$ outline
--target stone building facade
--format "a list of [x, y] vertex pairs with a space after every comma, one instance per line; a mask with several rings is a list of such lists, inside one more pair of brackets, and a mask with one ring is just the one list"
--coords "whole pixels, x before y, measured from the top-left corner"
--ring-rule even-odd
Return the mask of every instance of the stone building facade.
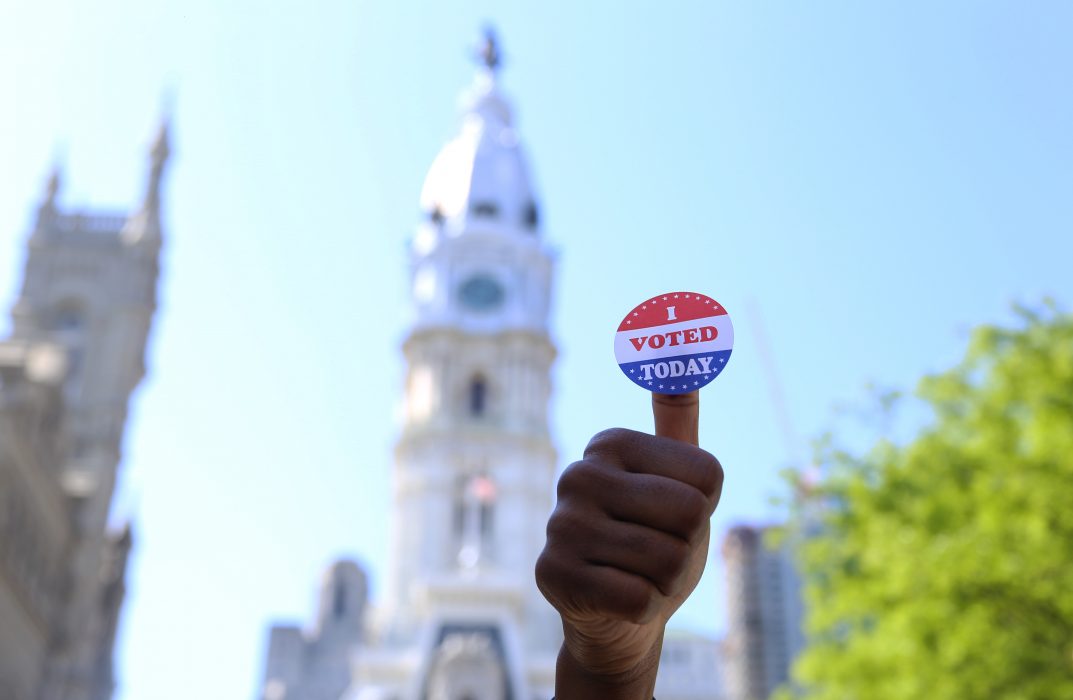
[[124, 593], [125, 568], [132, 541], [130, 525], [111, 530], [108, 518], [119, 466], [129, 398], [145, 373], [145, 349], [155, 308], [161, 244], [161, 184], [169, 153], [168, 130], [163, 124], [152, 145], [147, 185], [142, 204], [131, 213], [104, 213], [64, 210], [59, 203], [61, 176], [56, 170], [50, 178], [29, 239], [22, 284], [13, 308], [11, 337], [0, 341], [0, 697], [4, 700], [108, 700], [116, 687], [111, 656]]
[[368, 588], [365, 572], [354, 561], [343, 560], [333, 563], [323, 575], [315, 622], [308, 631], [296, 625], [278, 625], [271, 628], [265, 664], [265, 680], [259, 696], [264, 700], [338, 700], [351, 682], [351, 656], [362, 644]]

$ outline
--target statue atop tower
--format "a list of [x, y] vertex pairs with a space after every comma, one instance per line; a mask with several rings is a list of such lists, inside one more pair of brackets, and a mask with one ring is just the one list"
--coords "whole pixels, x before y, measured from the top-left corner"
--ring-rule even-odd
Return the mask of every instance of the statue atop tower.
[[502, 59], [499, 50], [495, 30], [490, 26], [485, 28], [483, 41], [478, 54], [480, 59], [483, 64], [489, 71], [494, 72], [498, 70], [501, 64]]

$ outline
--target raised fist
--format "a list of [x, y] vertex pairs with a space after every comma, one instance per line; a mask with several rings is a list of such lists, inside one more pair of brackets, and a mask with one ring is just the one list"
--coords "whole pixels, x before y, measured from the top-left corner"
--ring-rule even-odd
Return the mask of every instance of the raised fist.
[[711, 518], [720, 496], [724, 473], [717, 459], [697, 446], [698, 394], [674, 396], [653, 394], [656, 436], [619, 428], [606, 430], [592, 438], [581, 460], [568, 467], [559, 481], [557, 505], [548, 523], [546, 545], [535, 567], [538, 588], [563, 617], [564, 641], [557, 666], [556, 687], [557, 699], [646, 700], [651, 699], [666, 622], [692, 592], [700, 578], [707, 559]]

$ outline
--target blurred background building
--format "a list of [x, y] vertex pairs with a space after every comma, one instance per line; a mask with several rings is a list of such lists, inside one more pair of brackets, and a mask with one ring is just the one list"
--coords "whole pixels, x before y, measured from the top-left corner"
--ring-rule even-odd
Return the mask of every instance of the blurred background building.
[[66, 211], [60, 206], [61, 174], [57, 168], [50, 177], [29, 240], [22, 287], [13, 308], [11, 337], [0, 342], [0, 697], [4, 700], [106, 700], [114, 693], [113, 646], [125, 590], [124, 577], [131, 540], [130, 524], [109, 527], [109, 511], [116, 484], [129, 398], [144, 375], [145, 348], [156, 305], [158, 261], [161, 246], [160, 187], [169, 152], [166, 124], [152, 145], [147, 189], [141, 205], [131, 213]]
[[[367, 615], [365, 574], [352, 562], [339, 561], [325, 573], [316, 621], [307, 632], [291, 624], [271, 628], [261, 698], [267, 700], [545, 700], [553, 695], [555, 663], [561, 641], [561, 622], [534, 585], [534, 564], [543, 544], [557, 470], [557, 455], [549, 432], [550, 372], [557, 351], [549, 333], [554, 254], [542, 237], [540, 210], [508, 102], [498, 86], [499, 50], [492, 34], [487, 35], [476, 80], [463, 97], [464, 112], [460, 134], [444, 146], [427, 175], [420, 200], [425, 219], [418, 224], [410, 254], [412, 321], [403, 348], [406, 367], [402, 432], [395, 447], [391, 565], [385, 598], [379, 608]], [[670, 636], [657, 691], [663, 700], [720, 700], [717, 643], [700, 635]]]
[[723, 645], [725, 672], [725, 688], [727, 700], [765, 700], [781, 685], [788, 681], [791, 665], [804, 646], [801, 587], [790, 539], [779, 548], [764, 542], [772, 527], [742, 526], [731, 527], [724, 539], [722, 549], [725, 568], [728, 630]]

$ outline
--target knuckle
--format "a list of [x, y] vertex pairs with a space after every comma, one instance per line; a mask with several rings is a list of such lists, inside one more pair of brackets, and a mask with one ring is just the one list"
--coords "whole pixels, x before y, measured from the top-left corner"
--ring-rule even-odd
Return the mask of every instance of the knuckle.
[[557, 485], [557, 496], [560, 501], [564, 500], [575, 494], [584, 493], [589, 490], [592, 477], [592, 465], [584, 461], [579, 461], [570, 465], [562, 474]]
[[572, 569], [566, 565], [562, 558], [546, 548], [538, 557], [534, 570], [535, 581], [538, 589], [547, 600], [558, 609], [560, 599], [564, 591], [569, 591], [572, 587], [570, 576]]
[[662, 569], [665, 573], [667, 579], [672, 580], [678, 577], [687, 564], [692, 553], [692, 549], [690, 545], [683, 541], [674, 539], [668, 542], [661, 550]]
[[538, 585], [543, 591], [545, 586], [555, 581], [557, 577], [558, 567], [554, 559], [554, 555], [546, 548], [538, 557], [535, 566], [535, 577]]
[[584, 453], [586, 457], [597, 454], [602, 455], [617, 455], [627, 448], [633, 439], [634, 431], [621, 428], [610, 428], [602, 431], [593, 436], [586, 447]]
[[597, 461], [586, 459], [571, 464], [563, 473], [559, 480], [557, 487], [557, 498], [561, 502], [579, 498], [583, 502], [595, 503], [605, 500], [608, 494], [613, 492], [618, 485], [618, 475], [615, 469], [602, 464]]
[[676, 538], [667, 538], [657, 547], [650, 550], [650, 560], [645, 569], [645, 574], [658, 588], [665, 595], [669, 595], [674, 583], [678, 579], [688, 563], [691, 552], [689, 544]]
[[534, 567], [534, 573], [537, 584], [540, 586], [542, 581], [546, 581], [549, 577], [548, 564], [548, 556], [546, 548], [539, 554]]
[[547, 541], [545, 548], [553, 549], [557, 552], [570, 553], [578, 555], [587, 549], [588, 544], [593, 538], [598, 536], [598, 522], [592, 515], [590, 511], [560, 504], [548, 519], [547, 524]]
[[584, 469], [584, 462], [575, 462], [566, 468], [560, 476], [556, 491], [558, 499], [561, 500], [577, 488], [577, 484], [580, 478], [579, 471]]
[[655, 592], [650, 584], [635, 580], [629, 585], [621, 587], [615, 596], [608, 601], [615, 614], [623, 619], [631, 622], [640, 623], [646, 621], [651, 614], [654, 602]]
[[720, 463], [712, 454], [700, 448], [694, 449], [693, 468], [698, 475], [698, 485], [705, 494], [709, 496], [716, 494], [721, 490], [724, 474]]
[[587, 519], [574, 508], [559, 506], [555, 510], [548, 522], [547, 531], [548, 542], [555, 546], [566, 546], [575, 540], [579, 534], [589, 529]]
[[710, 517], [709, 510], [709, 502], [701, 492], [691, 488], [683, 494], [675, 510], [678, 516], [680, 532], [687, 537], [691, 536], [703, 527]]

